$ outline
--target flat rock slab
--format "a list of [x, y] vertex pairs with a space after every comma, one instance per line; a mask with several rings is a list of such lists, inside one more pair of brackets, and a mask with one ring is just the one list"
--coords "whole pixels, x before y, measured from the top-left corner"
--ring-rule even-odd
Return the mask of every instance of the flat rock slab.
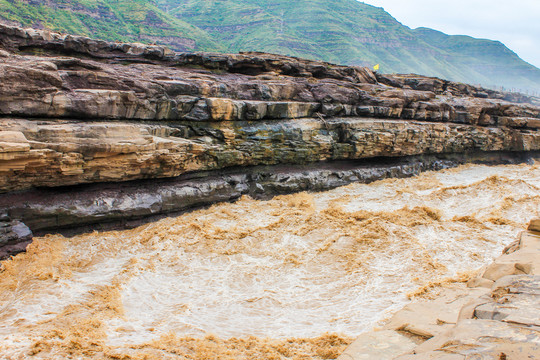
[[537, 250], [532, 246], [528, 246], [520, 249], [512, 253], [501, 256], [488, 266], [482, 277], [491, 280], [496, 281], [501, 278], [508, 275], [519, 275], [523, 274], [540, 275], [540, 257]]
[[520, 238], [520, 243], [519, 245], [520, 249], [524, 249], [540, 251], [540, 231], [539, 233], [535, 232], [523, 232]]
[[464, 305], [477, 298], [490, 292], [487, 288], [482, 288], [468, 289], [464, 288], [447, 288], [434, 300], [423, 300], [411, 303], [407, 305], [393, 316], [385, 327], [386, 329], [406, 331], [416, 335], [429, 338], [442, 333], [457, 323], [460, 312]]
[[435, 337], [417, 347], [414, 354], [395, 358], [401, 360], [426, 359], [517, 359], [538, 359], [540, 355], [540, 331], [534, 329], [492, 320], [477, 320], [469, 319], [458, 322], [458, 325], [445, 333]]
[[413, 341], [397, 332], [389, 330], [382, 331], [379, 331], [367, 333], [359, 336], [346, 350], [342, 355], [338, 357], [338, 360], [354, 360], [369, 359], [388, 360], [393, 359], [397, 356], [411, 351], [416, 345]]
[[502, 321], [512, 323], [521, 324], [527, 326], [535, 326], [540, 328], [540, 276], [509, 276], [499, 280], [494, 284], [492, 297], [493, 301], [479, 306], [475, 310], [475, 316], [480, 319], [485, 319]]

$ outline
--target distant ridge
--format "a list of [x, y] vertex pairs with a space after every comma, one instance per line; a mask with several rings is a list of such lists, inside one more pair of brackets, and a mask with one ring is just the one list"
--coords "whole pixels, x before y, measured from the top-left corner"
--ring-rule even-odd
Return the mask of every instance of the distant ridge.
[[156, 0], [152, 1], [134, 0], [0, 0], [0, 17], [9, 22], [36, 27], [43, 27], [110, 40], [135, 41], [164, 44], [178, 51], [209, 51], [222, 52], [261, 51], [321, 60], [340, 64], [370, 66], [380, 64], [380, 71], [386, 73], [414, 73], [474, 84], [536, 93], [540, 92], [540, 70], [524, 61], [500, 42], [463, 36], [452, 36], [427, 28], [411, 29], [403, 25], [382, 9], [353, 0], [295, 0]]

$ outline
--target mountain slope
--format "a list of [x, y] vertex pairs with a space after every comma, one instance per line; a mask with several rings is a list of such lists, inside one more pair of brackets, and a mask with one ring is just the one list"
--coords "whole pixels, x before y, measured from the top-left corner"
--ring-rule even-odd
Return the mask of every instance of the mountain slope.
[[540, 90], [540, 70], [520, 59], [518, 55], [513, 52], [500, 42], [474, 38], [467, 36], [450, 36], [438, 31], [426, 28], [419, 28], [414, 30], [415, 34], [424, 41], [442, 50], [446, 57], [447, 61], [452, 63], [464, 71], [468, 78], [478, 79], [478, 83], [489, 85], [502, 84], [517, 84], [508, 86], [534, 90]]
[[[499, 42], [460, 36], [454, 37], [426, 29], [412, 30], [400, 23], [382, 9], [353, 0], [297, 0], [293, 2], [284, 0], [157, 0], [157, 5], [168, 10], [171, 14], [201, 28], [228, 45], [229, 52], [254, 50], [279, 53], [345, 64], [369, 66], [379, 63], [383, 72], [414, 73], [441, 77], [457, 81], [495, 86], [502, 86], [532, 90], [540, 90], [540, 70], [526, 63]], [[448, 37], [441, 44], [435, 33]]]
[[223, 47], [217, 44], [208, 34], [192, 25], [167, 14], [159, 9], [151, 1], [139, 0], [46, 0], [42, 1], [30, 0], [0, 0], [0, 17], [10, 22], [38, 28], [47, 28], [53, 30], [99, 38], [106, 40], [153, 42], [163, 43], [179, 51], [224, 51]]
[[108, 40], [154, 42], [166, 45], [177, 51], [210, 51], [223, 52], [260, 51], [290, 55], [342, 64], [366, 66], [381, 65], [380, 71], [387, 73], [415, 73], [468, 83], [540, 92], [540, 70], [522, 60], [514, 53], [499, 42], [462, 36], [450, 36], [431, 29], [421, 28], [413, 30], [403, 25], [382, 9], [353, 0], [155, 0], [0, 0], [0, 17], [10, 22], [101, 38]]

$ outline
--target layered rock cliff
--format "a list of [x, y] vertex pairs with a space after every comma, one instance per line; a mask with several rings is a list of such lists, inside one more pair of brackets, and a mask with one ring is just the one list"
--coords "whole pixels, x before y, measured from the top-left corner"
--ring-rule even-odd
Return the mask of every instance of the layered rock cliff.
[[446, 34], [427, 28], [412, 29], [402, 24], [382, 8], [369, 5], [357, 0], [298, 0], [294, 2], [270, 0], [221, 0], [217, 1], [185, 0], [0, 0], [0, 22], [93, 37], [111, 41], [135, 41], [165, 45], [177, 51], [211, 51], [235, 53], [239, 51], [262, 51], [357, 66], [372, 66], [379, 63], [383, 72], [416, 73], [470, 83], [526, 90], [537, 93], [540, 88], [540, 70], [520, 59], [518, 55], [498, 41]]
[[382, 75], [361, 67], [349, 67], [262, 53], [228, 55], [204, 53], [179, 54], [159, 46], [107, 42], [37, 30], [0, 26], [0, 207], [11, 221], [24, 221], [34, 232], [116, 221], [124, 221], [174, 212], [218, 201], [233, 200], [245, 194], [265, 196], [292, 191], [329, 188], [357, 181], [371, 181], [382, 177], [415, 175], [420, 171], [447, 167], [468, 161], [522, 161], [540, 149], [540, 99], [488, 90], [464, 84], [413, 75]]

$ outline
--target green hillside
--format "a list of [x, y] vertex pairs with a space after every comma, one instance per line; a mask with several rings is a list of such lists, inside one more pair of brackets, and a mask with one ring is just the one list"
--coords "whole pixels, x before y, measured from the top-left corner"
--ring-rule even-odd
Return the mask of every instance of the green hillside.
[[455, 78], [456, 80], [465, 81], [469, 78], [480, 84], [504, 86], [511, 88], [540, 91], [540, 70], [522, 60], [513, 52], [500, 42], [474, 38], [467, 36], [452, 36], [427, 28], [420, 28], [413, 30], [418, 38], [433, 46], [438, 47], [447, 61], [453, 64], [464, 72], [464, 76]]
[[514, 53], [499, 42], [462, 36], [449, 36], [434, 30], [423, 28], [413, 30], [403, 25], [382, 9], [353, 0], [162, 0], [0, 0], [0, 17], [13, 22], [112, 40], [151, 42], [165, 44], [178, 51], [219, 51], [223, 52], [260, 51], [296, 56], [342, 64], [372, 66], [379, 63], [381, 72], [415, 73], [488, 86], [500, 86], [524, 90], [540, 91], [540, 70], [522, 60]]
[[[353, 0], [205, 0], [157, 0], [156, 4], [171, 14], [204, 30], [228, 46], [227, 50], [233, 52], [254, 50], [280, 53], [344, 64], [370, 66], [380, 63], [382, 72], [413, 73], [435, 76], [462, 82], [528, 90], [540, 90], [540, 70], [528, 64], [499, 42], [460, 36], [450, 36], [428, 29], [413, 30], [403, 25], [382, 9]], [[444, 36], [445, 40], [437, 39], [435, 33]]]
[[133, 41], [149, 43], [163, 43], [179, 51], [224, 51], [223, 47], [217, 44], [208, 34], [194, 26], [165, 13], [155, 6], [155, 2], [142, 0], [0, 0], [0, 18], [6, 19], [8, 23], [16, 23], [28, 26], [93, 37], [113, 41]]

